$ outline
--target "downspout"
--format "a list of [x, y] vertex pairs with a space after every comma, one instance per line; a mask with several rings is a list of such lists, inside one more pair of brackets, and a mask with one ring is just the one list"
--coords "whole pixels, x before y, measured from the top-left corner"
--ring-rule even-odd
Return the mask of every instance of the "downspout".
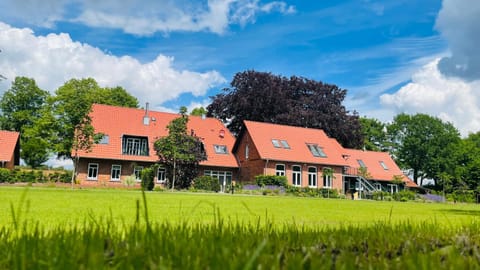
[[269, 159], [267, 159], [265, 165], [264, 169], [264, 173], [262, 174], [266, 175], [266, 172], [268, 167]]

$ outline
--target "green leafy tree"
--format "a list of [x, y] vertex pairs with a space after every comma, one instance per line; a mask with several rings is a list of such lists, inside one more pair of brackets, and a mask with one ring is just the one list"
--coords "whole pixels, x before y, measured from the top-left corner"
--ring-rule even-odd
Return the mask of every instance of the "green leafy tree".
[[392, 145], [391, 151], [400, 167], [412, 170], [414, 180], [418, 185], [422, 185], [422, 180], [426, 178], [433, 179], [435, 183], [441, 173], [450, 171], [455, 167], [455, 163], [452, 153], [456, 144], [461, 139], [458, 130], [450, 123], [446, 123], [438, 118], [423, 114], [410, 115], [406, 114], [399, 114], [394, 119], [391, 125], [387, 127], [389, 139]]
[[181, 188], [188, 188], [191, 184], [192, 180], [198, 175], [198, 166], [199, 162], [206, 159], [206, 154], [201, 139], [195, 136], [187, 134], [188, 115], [186, 115], [186, 108], [182, 107], [180, 110], [181, 116], [171, 121], [167, 127], [169, 131], [169, 135], [159, 139], [153, 144], [159, 158], [159, 162], [164, 164], [169, 185], [172, 189], [176, 187]]
[[41, 121], [41, 116], [47, 100], [49, 93], [39, 88], [34, 79], [23, 77], [16, 77], [12, 84], [11, 88], [5, 92], [0, 101], [0, 129], [15, 131], [20, 132], [21, 146], [21, 156], [26, 164], [34, 168], [38, 167], [43, 163], [48, 160], [50, 149], [48, 141], [38, 133], [37, 123]]
[[362, 133], [364, 141], [363, 142], [363, 149], [371, 151], [386, 151], [388, 148], [388, 144], [386, 130], [386, 124], [383, 123], [376, 119], [361, 117], [360, 120]]
[[207, 107], [208, 115], [221, 119], [234, 134], [238, 134], [243, 124], [243, 120], [247, 120], [322, 129], [328, 135], [336, 139], [345, 147], [354, 148], [360, 148], [363, 144], [360, 122], [356, 113], [350, 113], [342, 104], [347, 92], [335, 85], [329, 84], [300, 77], [293, 76], [289, 78], [278, 76], [266, 72], [247, 71], [236, 73], [229, 88], [225, 88], [224, 92], [213, 97], [212, 103]]
[[452, 155], [454, 155], [456, 165], [453, 171], [448, 171], [443, 174], [441, 179], [449, 180], [444, 183], [442, 181], [442, 185], [447, 186], [446, 191], [451, 192], [456, 189], [467, 187], [469, 189], [474, 190], [478, 190], [480, 186], [480, 132], [468, 134], [468, 137], [463, 139], [456, 145]]
[[205, 115], [207, 114], [207, 110], [203, 107], [196, 107], [198, 108], [194, 108], [191, 112], [190, 115], [195, 116], [200, 116]]

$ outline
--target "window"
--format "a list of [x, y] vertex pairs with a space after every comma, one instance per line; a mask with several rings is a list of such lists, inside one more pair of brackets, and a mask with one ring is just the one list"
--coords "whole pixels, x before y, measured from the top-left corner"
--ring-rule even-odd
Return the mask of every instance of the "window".
[[285, 140], [280, 140], [281, 145], [282, 143], [283, 148], [288, 149], [290, 149], [290, 147], [287, 141]]
[[109, 144], [109, 136], [107, 135], [103, 135], [102, 137], [98, 142], [98, 144]]
[[214, 147], [215, 153], [220, 154], [228, 154], [227, 147], [226, 145], [214, 145]]
[[278, 140], [276, 139], [272, 139], [272, 143], [275, 148], [281, 148], [281, 146]]
[[141, 181], [141, 172], [143, 169], [143, 167], [141, 166], [136, 166], [134, 169], [135, 180], [140, 181]]
[[292, 166], [292, 182], [293, 186], [301, 186], [302, 183], [301, 178], [301, 167], [297, 165], [293, 165], [295, 166]]
[[148, 139], [145, 137], [140, 137], [124, 136], [122, 139], [122, 153], [126, 155], [148, 156], [149, 154], [148, 143]]
[[111, 172], [111, 181], [120, 181], [121, 171], [121, 165], [112, 165]]
[[157, 183], [165, 183], [166, 179], [166, 169], [161, 167], [159, 167], [157, 173]]
[[232, 181], [232, 172], [226, 171], [215, 171], [205, 170], [204, 173], [204, 175], [210, 176], [214, 178], [218, 179], [219, 183], [221, 187], [221, 191], [224, 192], [227, 185], [231, 185]]
[[398, 185], [396, 184], [387, 184], [387, 187], [388, 189], [391, 194], [399, 192], [398, 191]]
[[330, 175], [323, 175], [323, 187], [326, 188], [332, 188], [333, 185], [332, 180], [332, 176]]
[[317, 187], [317, 168], [315, 167], [309, 167], [308, 170], [308, 183], [309, 187]]
[[88, 171], [87, 180], [97, 180], [98, 178], [98, 171], [99, 165], [96, 163], [89, 163], [88, 166]]
[[379, 162], [382, 167], [384, 170], [388, 170], [388, 168], [386, 164], [382, 161]]
[[357, 161], [361, 168], [366, 168], [366, 166], [364, 162], [362, 161], [364, 160], [358, 159]]
[[314, 157], [327, 157], [322, 148], [320, 147], [316, 144], [307, 144], [307, 146]]
[[374, 186], [377, 191], [381, 191], [382, 189], [382, 185], [379, 183], [374, 183]]
[[276, 176], [285, 176], [285, 165], [283, 164], [276, 164]]
[[248, 159], [249, 157], [249, 148], [248, 144], [246, 144], [245, 149], [245, 159]]

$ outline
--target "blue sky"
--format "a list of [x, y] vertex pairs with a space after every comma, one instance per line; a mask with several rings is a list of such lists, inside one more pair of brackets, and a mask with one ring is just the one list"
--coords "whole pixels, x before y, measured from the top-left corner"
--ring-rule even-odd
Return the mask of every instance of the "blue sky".
[[15, 76], [33, 77], [42, 88], [52, 92], [70, 78], [94, 77], [101, 85], [120, 85], [136, 96], [142, 104], [147, 101], [158, 110], [177, 111], [180, 106], [192, 107], [209, 105], [209, 97], [218, 93], [227, 86], [236, 72], [252, 69], [287, 76], [296, 75], [334, 84], [349, 91], [345, 104], [350, 111], [356, 110], [360, 115], [389, 121], [398, 113], [428, 113], [452, 122], [465, 134], [478, 131], [480, 127], [480, 118], [474, 117], [480, 111], [478, 75], [480, 60], [466, 44], [478, 44], [480, 5], [468, 0], [435, 0], [275, 1], [243, 0], [177, 1], [119, 1], [88, 1], [66, 0], [22, 1], [7, 0], [0, 3], [0, 72], [9, 79], [0, 83], [0, 94], [7, 89]]

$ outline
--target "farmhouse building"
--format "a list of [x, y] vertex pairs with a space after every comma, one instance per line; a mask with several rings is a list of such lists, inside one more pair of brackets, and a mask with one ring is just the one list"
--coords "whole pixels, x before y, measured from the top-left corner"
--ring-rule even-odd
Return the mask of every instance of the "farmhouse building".
[[[128, 176], [134, 176], [136, 180], [140, 181], [140, 173], [143, 168], [158, 163], [158, 157], [154, 149], [154, 143], [157, 139], [168, 135], [167, 125], [174, 119], [180, 117], [179, 114], [149, 111], [148, 104], [146, 109], [140, 109], [94, 104], [90, 115], [95, 132], [104, 134], [101, 141], [93, 145], [91, 151], [81, 151], [77, 153], [78, 159], [77, 180], [84, 185], [120, 185]], [[188, 132], [201, 138], [207, 155], [207, 160], [200, 162], [200, 174], [212, 176], [219, 179], [220, 183], [227, 185], [237, 177], [238, 166], [234, 156], [231, 151], [235, 141], [234, 137], [218, 119], [195, 116], [189, 116]], [[158, 185], [166, 182], [165, 169], [160, 165], [155, 180]]]
[[20, 135], [18, 132], [6, 131], [0, 130], [0, 168], [4, 168], [13, 169], [15, 165], [19, 165], [20, 157], [20, 143], [19, 141]]
[[244, 121], [244, 126], [239, 135], [233, 149], [239, 163], [239, 180], [244, 181], [251, 181], [255, 176], [260, 174], [286, 176], [289, 185], [301, 187], [336, 189], [345, 194], [352, 194], [366, 192], [372, 192], [380, 190], [393, 192], [397, 192], [404, 187], [412, 187], [416, 186], [398, 167], [388, 153], [347, 149], [343, 148], [336, 140], [328, 137], [323, 130], [249, 121]]

